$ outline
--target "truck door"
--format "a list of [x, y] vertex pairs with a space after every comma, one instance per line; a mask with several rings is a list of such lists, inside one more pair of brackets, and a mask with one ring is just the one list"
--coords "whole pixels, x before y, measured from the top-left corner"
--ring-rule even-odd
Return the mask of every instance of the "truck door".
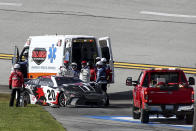
[[103, 38], [99, 38], [99, 46], [101, 54], [102, 59], [103, 58], [106, 58], [111, 70], [111, 74], [112, 72], [111, 77], [112, 77], [110, 83], [114, 83], [114, 65], [112, 51], [110, 39], [109, 37], [101, 37]]

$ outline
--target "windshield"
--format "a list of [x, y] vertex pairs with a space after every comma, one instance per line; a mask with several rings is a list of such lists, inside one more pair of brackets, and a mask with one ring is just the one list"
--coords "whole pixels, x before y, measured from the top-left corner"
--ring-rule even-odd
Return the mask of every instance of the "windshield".
[[151, 82], [158, 84], [156, 83], [159, 81], [164, 82], [168, 84], [169, 83], [179, 83], [179, 73], [177, 72], [155, 72], [151, 73], [151, 80], [150, 78]]
[[98, 53], [95, 39], [85, 39], [87, 38], [83, 39], [82, 38], [78, 39], [73, 39], [72, 54], [72, 61], [77, 63], [80, 67], [81, 64], [81, 61], [85, 60], [85, 61], [89, 62], [93, 62], [94, 64], [95, 59], [98, 55]]
[[58, 87], [59, 86], [63, 84], [77, 83], [84, 82], [79, 79], [74, 77], [56, 77], [55, 79], [57, 83]]

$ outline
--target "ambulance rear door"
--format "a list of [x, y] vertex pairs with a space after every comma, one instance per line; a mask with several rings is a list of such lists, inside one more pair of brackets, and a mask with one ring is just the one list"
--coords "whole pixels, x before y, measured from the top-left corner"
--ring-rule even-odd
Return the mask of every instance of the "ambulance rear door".
[[111, 70], [112, 70], [112, 78], [111, 83], [114, 83], [114, 65], [112, 51], [110, 39], [109, 37], [101, 37], [103, 38], [99, 38], [99, 46], [101, 54], [102, 59], [103, 58], [106, 58]]

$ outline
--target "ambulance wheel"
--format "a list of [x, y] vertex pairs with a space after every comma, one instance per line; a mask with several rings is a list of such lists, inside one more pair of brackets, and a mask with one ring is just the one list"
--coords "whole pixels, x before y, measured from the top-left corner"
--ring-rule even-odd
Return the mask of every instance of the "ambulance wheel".
[[66, 106], [66, 103], [67, 99], [65, 98], [67, 98], [64, 93], [60, 93], [58, 100], [59, 106], [64, 107]]
[[148, 111], [147, 111], [143, 109], [141, 109], [141, 115], [140, 120], [141, 118], [141, 123], [148, 123], [149, 121], [149, 115]]
[[186, 114], [185, 116], [185, 120], [186, 124], [192, 124], [193, 122], [193, 118], [194, 114], [193, 113], [191, 114]]

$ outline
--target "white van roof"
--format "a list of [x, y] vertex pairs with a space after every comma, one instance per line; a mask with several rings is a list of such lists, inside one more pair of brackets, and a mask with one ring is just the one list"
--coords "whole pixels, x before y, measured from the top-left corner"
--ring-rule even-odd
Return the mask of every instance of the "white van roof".
[[62, 38], [96, 38], [94, 36], [82, 35], [44, 35], [42, 36], [31, 36], [28, 38], [35, 39], [41, 39], [39, 40], [43, 39], [54, 38], [64, 39]]
[[[67, 37], [67, 39], [80, 38], [96, 38], [94, 36], [82, 35], [44, 35], [40, 36], [29, 36], [28, 40], [29, 40], [34, 43], [38, 43], [43, 42], [42, 44], [47, 42], [50, 41], [55, 41], [53, 40], [57, 41], [60, 40], [60, 39], [64, 41]], [[24, 46], [27, 47], [25, 46], [30, 46], [26, 43]]]

